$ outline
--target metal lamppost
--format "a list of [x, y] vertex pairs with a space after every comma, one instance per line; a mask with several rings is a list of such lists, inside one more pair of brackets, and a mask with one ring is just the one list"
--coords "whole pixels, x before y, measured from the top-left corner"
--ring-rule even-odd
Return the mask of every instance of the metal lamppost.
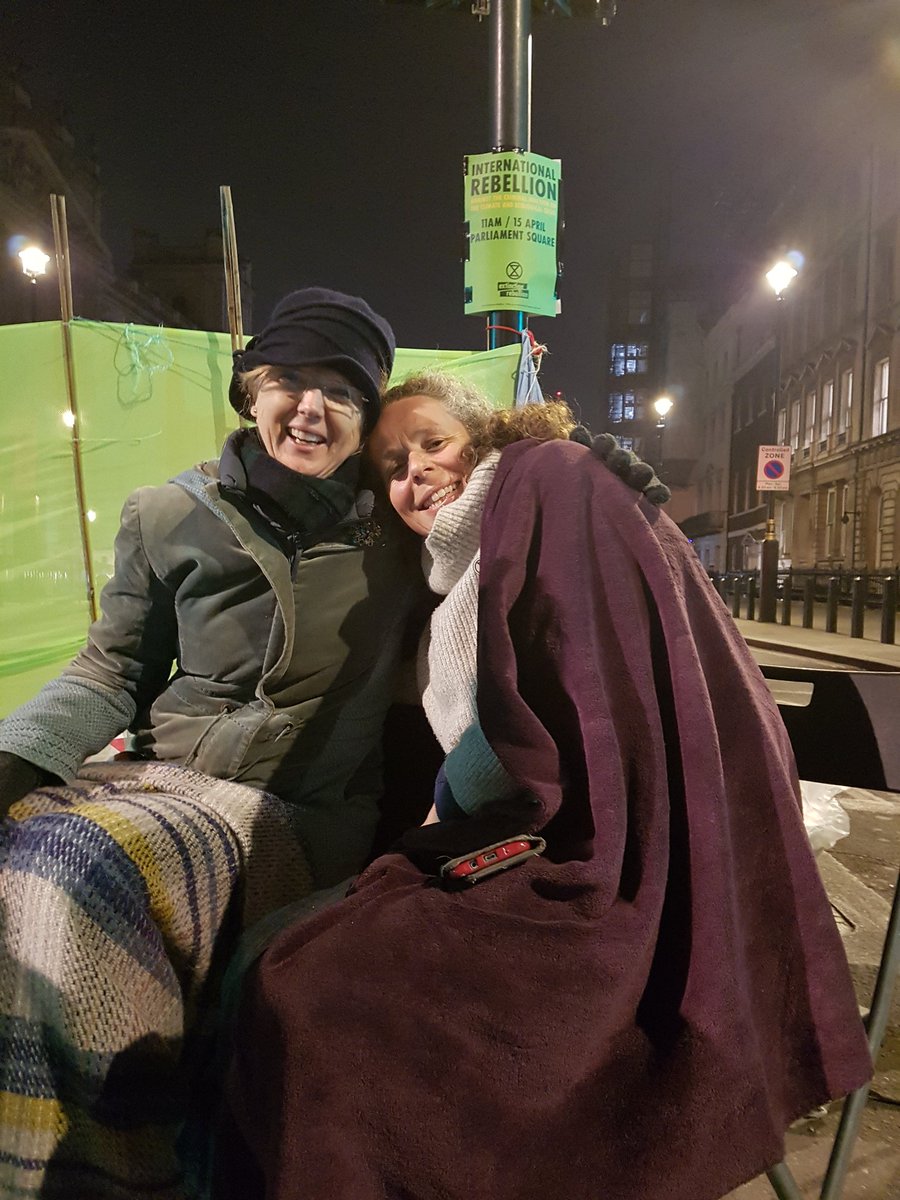
[[[767, 512], [766, 529], [761, 551], [759, 621], [764, 622], [775, 622], [777, 610], [777, 580], [780, 551], [775, 529], [774, 492], [770, 490], [767, 495]], [[766, 279], [776, 296], [774, 383], [772, 397], [772, 438], [777, 435], [777, 415], [780, 392], [782, 324], [782, 309], [783, 293], [797, 275], [797, 269], [786, 259], [781, 259], [773, 265], [766, 274]]]
[[33, 323], [37, 320], [37, 279], [45, 274], [50, 257], [37, 246], [30, 244], [17, 253], [22, 265], [23, 272], [30, 282], [31, 286], [31, 293], [30, 318]]
[[666, 426], [666, 419], [673, 406], [673, 401], [668, 395], [662, 394], [653, 403], [653, 407], [657, 415], [657, 470], [661, 481], [663, 478], [663, 436]]
[[[490, 13], [493, 45], [491, 78], [493, 95], [492, 112], [492, 151], [528, 152], [531, 147], [531, 70], [532, 65], [531, 0], [494, 0]], [[522, 311], [495, 311], [488, 314], [486, 328], [488, 350], [518, 340], [528, 323]]]

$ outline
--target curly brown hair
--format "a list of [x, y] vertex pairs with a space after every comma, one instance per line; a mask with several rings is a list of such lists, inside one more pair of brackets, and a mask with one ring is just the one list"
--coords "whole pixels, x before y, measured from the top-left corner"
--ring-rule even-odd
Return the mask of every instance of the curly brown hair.
[[477, 463], [490, 452], [527, 438], [542, 441], [566, 439], [577, 423], [565, 402], [555, 401], [507, 409], [496, 409], [486, 395], [473, 385], [443, 371], [433, 370], [415, 373], [388, 390], [382, 397], [382, 410], [393, 403], [411, 396], [423, 395], [439, 401], [467, 429], [474, 458]]

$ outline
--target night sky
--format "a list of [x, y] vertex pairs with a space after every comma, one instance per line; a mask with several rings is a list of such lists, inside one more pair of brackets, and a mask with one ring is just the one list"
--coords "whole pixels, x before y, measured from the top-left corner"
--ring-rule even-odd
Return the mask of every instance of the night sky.
[[[296, 3], [112, 5], [5, 0], [0, 17], [0, 43], [37, 99], [59, 98], [76, 138], [95, 145], [104, 183], [104, 234], [123, 270], [128, 263], [133, 225], [158, 230], [167, 241], [193, 241], [219, 222], [218, 185], [231, 184], [240, 253], [253, 261], [257, 327], [283, 292], [313, 282], [362, 294], [392, 321], [402, 346], [483, 348], [484, 318], [462, 316], [462, 156], [490, 149], [490, 28], [464, 11], [435, 11], [368, 0], [300, 0]], [[764, 216], [796, 176], [854, 151], [871, 123], [900, 126], [900, 4], [895, 0], [620, 0], [620, 13], [609, 30], [587, 20], [535, 17], [532, 150], [564, 161], [566, 221], [562, 318], [532, 320], [532, 329], [551, 349], [544, 368], [545, 389], [562, 389], [592, 418], [603, 364], [601, 313], [605, 275], [617, 246], [666, 222], [675, 260], [688, 267], [715, 267], [720, 280], [752, 275], [767, 249], [760, 236]]]

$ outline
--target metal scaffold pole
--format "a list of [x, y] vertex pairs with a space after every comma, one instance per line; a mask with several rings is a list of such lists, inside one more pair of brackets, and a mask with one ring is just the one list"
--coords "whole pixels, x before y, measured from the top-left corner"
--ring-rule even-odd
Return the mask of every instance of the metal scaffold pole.
[[67, 422], [71, 430], [71, 443], [74, 478], [88, 610], [91, 622], [96, 621], [98, 616], [97, 592], [94, 575], [88, 519], [88, 511], [82, 462], [82, 433], [79, 417], [72, 337], [72, 322], [74, 318], [70, 255], [65, 196], [52, 194], [50, 198], [55, 252], [59, 287], [64, 369], [68, 409]]

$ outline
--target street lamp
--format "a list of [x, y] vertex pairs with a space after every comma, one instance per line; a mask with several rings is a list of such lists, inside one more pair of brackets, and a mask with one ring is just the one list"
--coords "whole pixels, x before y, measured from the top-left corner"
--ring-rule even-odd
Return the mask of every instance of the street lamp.
[[766, 274], [766, 278], [779, 301], [784, 291], [798, 274], [797, 270], [788, 259], [781, 259], [774, 264]]
[[[759, 618], [760, 622], [775, 622], [777, 609], [777, 581], [780, 550], [775, 528], [774, 491], [770, 489], [767, 495], [767, 513], [766, 528], [761, 550]], [[782, 322], [782, 304], [784, 291], [798, 275], [798, 269], [791, 260], [802, 261], [795, 251], [787, 257], [780, 259], [767, 271], [765, 277], [776, 298], [776, 312], [774, 336], [774, 383], [772, 395], [772, 439], [777, 435], [777, 416], [780, 393]]]
[[663, 475], [663, 435], [666, 425], [666, 418], [673, 406], [673, 401], [668, 395], [662, 394], [653, 403], [653, 407], [657, 415], [657, 446], [658, 472], [661, 480]]
[[34, 289], [31, 293], [31, 322], [37, 321], [37, 284], [38, 278], [44, 275], [50, 258], [45, 252], [35, 245], [25, 246], [18, 254], [22, 265], [23, 272]]

